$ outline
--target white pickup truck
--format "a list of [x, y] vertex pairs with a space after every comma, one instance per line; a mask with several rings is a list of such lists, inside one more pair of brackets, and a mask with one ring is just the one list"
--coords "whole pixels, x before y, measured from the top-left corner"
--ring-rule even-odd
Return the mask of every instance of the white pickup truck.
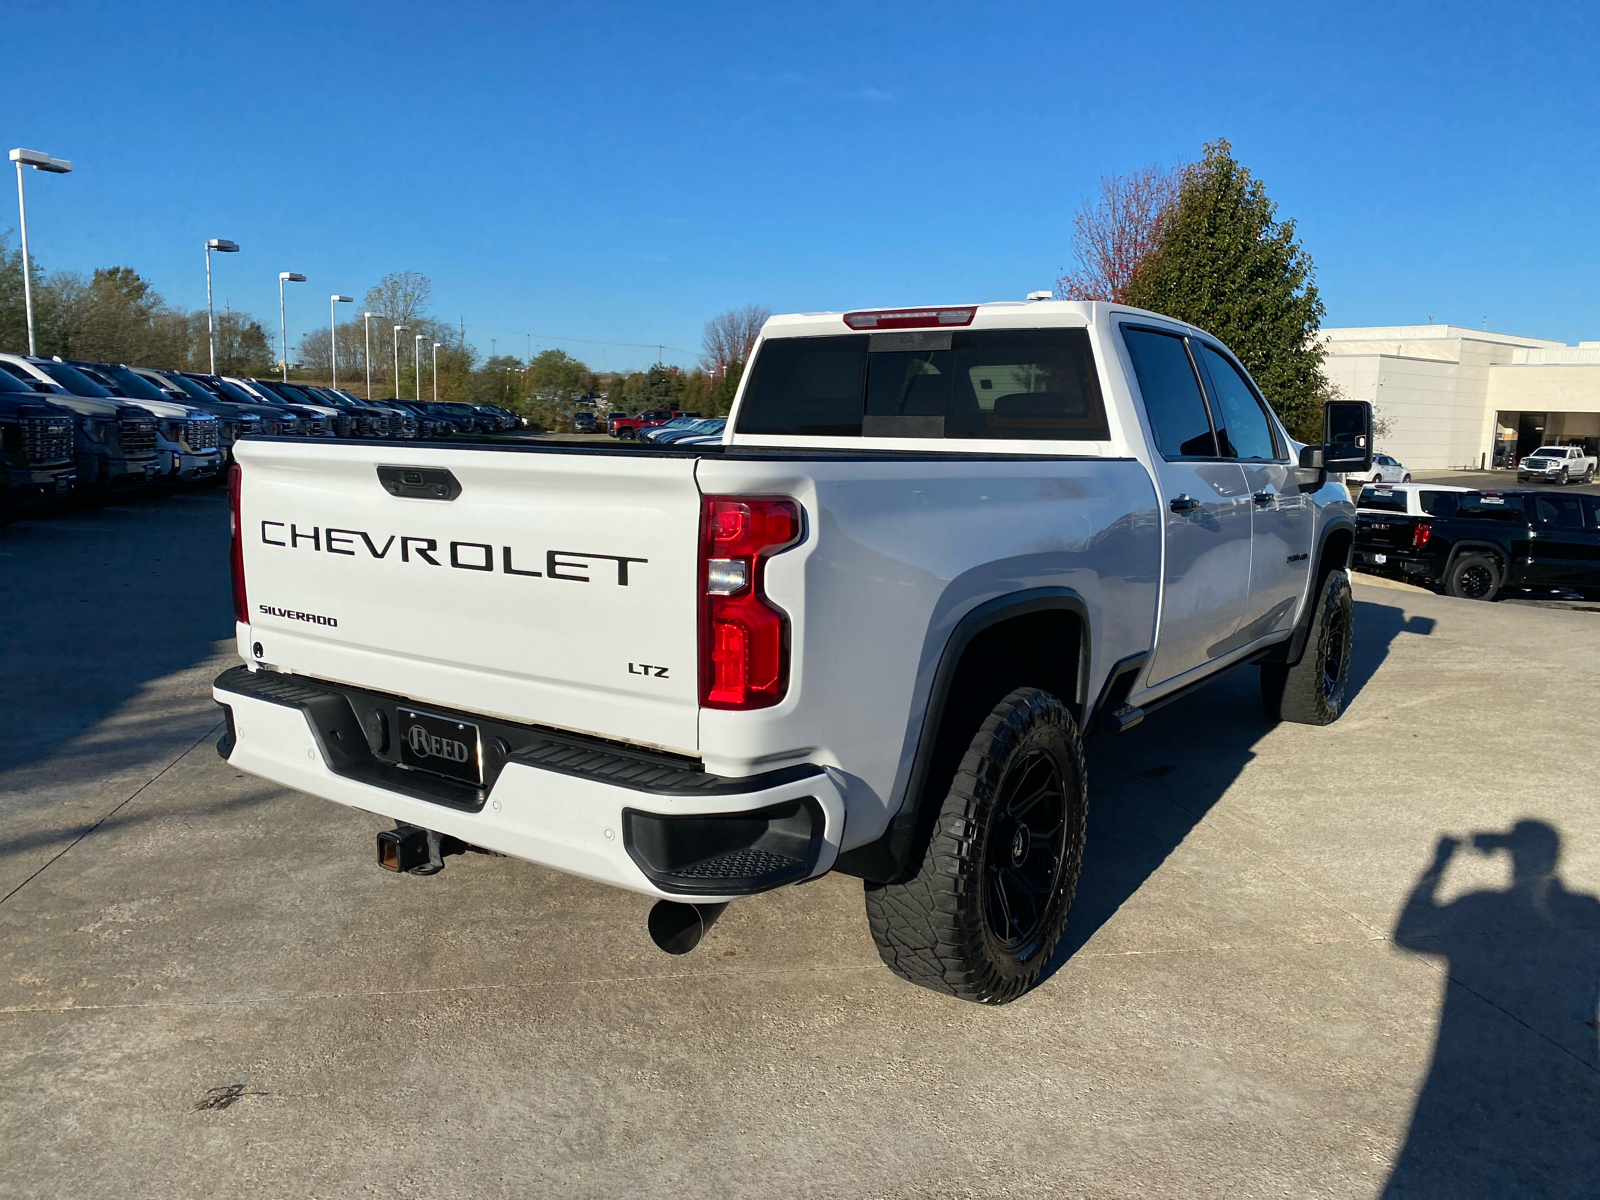
[[1329, 405], [1324, 447], [1292, 443], [1228, 349], [1198, 328], [1114, 304], [1045, 301], [774, 317], [765, 324], [721, 444], [688, 448], [492, 441], [396, 446], [297, 438], [248, 439], [237, 448], [232, 559], [240, 665], [215, 681], [228, 726], [218, 751], [236, 768], [398, 822], [378, 836], [381, 865], [428, 874], [471, 845], [654, 896], [649, 928], [663, 950], [687, 952], [728, 901], [838, 871], [864, 878], [870, 926], [887, 966], [910, 981], [977, 1002], [1004, 1003], [1023, 993], [1047, 966], [1068, 917], [1087, 829], [1082, 735], [1130, 728], [1148, 711], [1240, 663], [1259, 663], [1266, 707], [1281, 719], [1327, 724], [1342, 707], [1353, 628], [1347, 569], [1355, 512], [1337, 472], [1370, 466], [1371, 407], [1355, 401]]
[[1597, 467], [1597, 458], [1586, 454], [1581, 447], [1565, 445], [1539, 447], [1520, 461], [1517, 468], [1519, 482], [1542, 481], [1565, 485], [1574, 481], [1586, 484], [1594, 479]]

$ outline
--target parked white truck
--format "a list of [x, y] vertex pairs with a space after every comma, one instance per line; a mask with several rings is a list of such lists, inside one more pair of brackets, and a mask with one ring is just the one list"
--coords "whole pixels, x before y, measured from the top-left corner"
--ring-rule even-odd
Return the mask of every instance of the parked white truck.
[[1574, 481], [1586, 484], [1594, 479], [1597, 467], [1597, 457], [1586, 454], [1582, 447], [1570, 445], [1541, 446], [1520, 461], [1517, 468], [1519, 482], [1539, 481], [1556, 483], [1563, 486]]
[[237, 768], [398, 822], [378, 836], [382, 865], [428, 873], [467, 845], [497, 851], [658, 898], [648, 924], [664, 950], [688, 951], [727, 901], [840, 871], [864, 878], [870, 926], [887, 966], [910, 981], [977, 1002], [1006, 1003], [1042, 973], [1063, 931], [1081, 867], [1087, 818], [1082, 735], [1130, 728], [1148, 711], [1239, 663], [1259, 663], [1266, 707], [1282, 719], [1327, 724], [1342, 707], [1353, 626], [1347, 569], [1355, 512], [1337, 472], [1370, 466], [1371, 407], [1331, 404], [1324, 447], [1292, 443], [1236, 360], [1215, 337], [1158, 315], [1109, 304], [1044, 301], [774, 317], [765, 324], [721, 445], [690, 448], [482, 441], [396, 446], [297, 438], [247, 439], [235, 451], [233, 575], [241, 665], [215, 682], [229, 725], [218, 750]]

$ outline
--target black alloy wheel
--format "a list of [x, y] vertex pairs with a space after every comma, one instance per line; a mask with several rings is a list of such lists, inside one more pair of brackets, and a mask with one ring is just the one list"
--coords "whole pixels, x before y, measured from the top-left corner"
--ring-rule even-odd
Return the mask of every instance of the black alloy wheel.
[[1462, 598], [1475, 599], [1482, 599], [1493, 591], [1495, 582], [1494, 573], [1486, 560], [1478, 559], [1463, 566], [1457, 573], [1457, 587]]
[[1308, 615], [1310, 625], [1303, 653], [1297, 664], [1263, 662], [1260, 669], [1261, 698], [1265, 709], [1271, 719], [1310, 725], [1327, 725], [1338, 719], [1344, 710], [1354, 636], [1354, 603], [1347, 570], [1336, 570], [1329, 572], [1316, 592], [1316, 599]]
[[1005, 1004], [1025, 994], [1044, 973], [1063, 934], [1081, 870], [1087, 819], [1086, 779], [1081, 737], [1072, 715], [1057, 697], [1036, 688], [1018, 688], [1002, 699], [973, 734], [949, 788], [935, 812], [926, 847], [905, 876], [886, 883], [867, 882], [865, 896], [869, 924], [882, 960], [895, 974], [915, 984], [977, 1003]]
[[1351, 619], [1348, 615], [1329, 622], [1320, 643], [1321, 688], [1324, 706], [1336, 712], [1342, 709], [1349, 668], [1348, 654], [1350, 649]]
[[1011, 764], [1004, 779], [984, 845], [984, 913], [990, 933], [1009, 956], [1025, 960], [1036, 951], [1060, 874], [1065, 853], [1067, 793], [1058, 758], [1038, 749], [1019, 762]]

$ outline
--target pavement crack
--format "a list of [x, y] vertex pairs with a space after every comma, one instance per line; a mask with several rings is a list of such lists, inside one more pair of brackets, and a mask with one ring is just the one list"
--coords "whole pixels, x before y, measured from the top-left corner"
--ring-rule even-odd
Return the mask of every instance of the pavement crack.
[[119, 802], [28, 876], [0, 898], [0, 906], [7, 902], [41, 874], [47, 870], [149, 787], [160, 779], [187, 755], [214, 735], [223, 727], [223, 722], [217, 722], [196, 740], [177, 754], [159, 771]]

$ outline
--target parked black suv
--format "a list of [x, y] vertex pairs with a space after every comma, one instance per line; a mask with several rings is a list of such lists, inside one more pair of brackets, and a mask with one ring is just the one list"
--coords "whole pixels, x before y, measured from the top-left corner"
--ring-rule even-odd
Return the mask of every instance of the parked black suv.
[[1461, 598], [1490, 600], [1505, 589], [1567, 590], [1600, 597], [1600, 496], [1547, 492], [1436, 492], [1430, 505], [1435, 511], [1423, 516], [1360, 512], [1352, 563], [1360, 569], [1429, 587]]

